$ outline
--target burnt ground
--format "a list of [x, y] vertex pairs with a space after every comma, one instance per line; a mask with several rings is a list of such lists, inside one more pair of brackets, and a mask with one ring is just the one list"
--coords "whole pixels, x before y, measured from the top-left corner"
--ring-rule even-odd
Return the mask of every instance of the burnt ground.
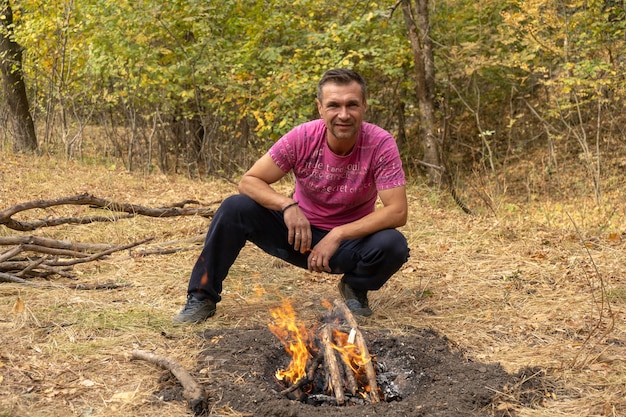
[[[273, 378], [277, 369], [285, 369], [290, 360], [281, 343], [267, 328], [206, 330], [202, 335], [207, 340], [207, 348], [201, 356], [195, 375], [205, 369], [206, 378], [202, 382], [209, 395], [209, 404], [204, 414], [237, 415], [263, 417], [318, 417], [415, 416], [515, 416], [515, 407], [539, 404], [547, 393], [542, 371], [530, 369], [522, 370], [513, 375], [506, 373], [498, 363], [485, 364], [471, 360], [449, 340], [430, 329], [409, 329], [402, 335], [393, 335], [385, 331], [363, 331], [372, 355], [389, 370], [398, 375], [394, 382], [402, 396], [401, 400], [371, 404], [338, 406], [330, 405], [315, 406], [288, 399], [279, 392], [284, 388]], [[166, 400], [182, 400], [182, 388], [172, 376], [163, 380], [160, 391], [154, 394]]]

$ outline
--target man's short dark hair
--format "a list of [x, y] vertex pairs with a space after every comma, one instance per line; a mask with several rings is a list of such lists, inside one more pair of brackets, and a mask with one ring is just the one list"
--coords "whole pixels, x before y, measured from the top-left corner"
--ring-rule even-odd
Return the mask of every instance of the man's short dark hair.
[[360, 85], [362, 92], [363, 100], [366, 100], [367, 90], [365, 81], [362, 76], [352, 69], [332, 69], [327, 71], [319, 82], [317, 92], [317, 97], [320, 102], [322, 101], [322, 89], [325, 84], [330, 83], [334, 83], [340, 85], [346, 85], [356, 81]]

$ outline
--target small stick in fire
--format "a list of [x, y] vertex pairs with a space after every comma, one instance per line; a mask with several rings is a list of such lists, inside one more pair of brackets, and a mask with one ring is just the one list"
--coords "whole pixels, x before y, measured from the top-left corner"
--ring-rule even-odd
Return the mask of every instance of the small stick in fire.
[[327, 366], [330, 377], [330, 382], [331, 388], [335, 395], [336, 401], [338, 405], [343, 405], [345, 402], [345, 394], [343, 386], [343, 379], [341, 376], [335, 350], [332, 345], [332, 330], [328, 325], [322, 327], [322, 344], [324, 349], [325, 359], [325, 363]]
[[[355, 375], [350, 368], [349, 364], [345, 364], [345, 361], [344, 363], [346, 371], [345, 373], [347, 386], [348, 391], [354, 396], [357, 394], [358, 390], [358, 383]], [[348, 339], [348, 343], [353, 343], [353, 341], [351, 342], [349, 337]]]
[[310, 383], [314, 381], [315, 375], [317, 369], [324, 359], [324, 355], [320, 352], [319, 354], [314, 357], [308, 369], [307, 374], [294, 384], [280, 392], [281, 395], [286, 395], [297, 390]]

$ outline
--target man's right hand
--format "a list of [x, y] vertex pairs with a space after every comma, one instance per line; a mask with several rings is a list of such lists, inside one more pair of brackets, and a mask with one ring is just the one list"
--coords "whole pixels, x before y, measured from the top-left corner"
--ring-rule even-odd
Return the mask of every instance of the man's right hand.
[[312, 235], [310, 223], [298, 205], [295, 205], [285, 210], [283, 213], [285, 223], [288, 229], [288, 242], [293, 246], [295, 250], [301, 253], [305, 253], [311, 249], [312, 239]]

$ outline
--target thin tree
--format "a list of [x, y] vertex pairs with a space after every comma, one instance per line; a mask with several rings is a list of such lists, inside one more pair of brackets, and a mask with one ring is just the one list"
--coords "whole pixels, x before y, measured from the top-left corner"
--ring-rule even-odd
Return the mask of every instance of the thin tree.
[[13, 137], [13, 152], [31, 152], [37, 150], [37, 140], [33, 121], [30, 112], [22, 70], [22, 47], [14, 40], [14, 32], [13, 15], [9, 0], [0, 0], [0, 71], [2, 75], [2, 81], [8, 108]]
[[442, 185], [442, 170], [440, 161], [441, 147], [435, 134], [435, 115], [434, 110], [435, 88], [435, 75], [433, 51], [433, 44], [430, 34], [428, 0], [415, 0], [415, 5], [411, 5], [411, 0], [400, 0], [411, 46], [415, 69], [415, 90], [418, 101], [419, 111], [419, 126], [420, 136], [423, 142], [424, 160], [429, 180], [432, 185]]

